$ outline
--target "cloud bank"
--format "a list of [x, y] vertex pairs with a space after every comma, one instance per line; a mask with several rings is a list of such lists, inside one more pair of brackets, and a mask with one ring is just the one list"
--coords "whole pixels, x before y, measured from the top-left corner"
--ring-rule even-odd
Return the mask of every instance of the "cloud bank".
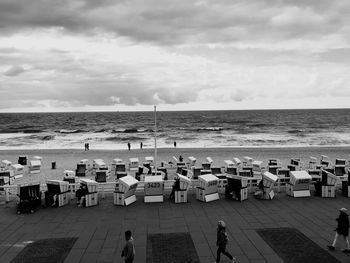
[[[165, 109], [214, 109], [282, 107], [318, 107], [315, 98], [326, 100], [326, 107], [346, 107], [344, 97], [349, 97], [350, 39], [350, 4], [347, 0], [333, 1], [322, 0], [318, 1], [257, 0], [243, 1], [206, 1], [134, 0], [124, 1], [104, 0], [94, 1], [0, 0], [0, 92], [0, 110], [8, 110], [21, 108], [50, 110], [59, 109], [147, 109], [151, 105], [161, 105]], [[297, 100], [305, 102], [298, 105]]]

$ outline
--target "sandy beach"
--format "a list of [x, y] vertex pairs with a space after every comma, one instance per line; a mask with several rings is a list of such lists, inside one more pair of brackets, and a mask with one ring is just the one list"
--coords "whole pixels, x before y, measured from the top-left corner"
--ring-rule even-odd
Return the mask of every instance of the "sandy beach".
[[[181, 148], [161, 148], [157, 150], [157, 162], [159, 165], [161, 161], [173, 161], [172, 156], [183, 155], [185, 162], [189, 156], [194, 156], [197, 160], [197, 164], [199, 167], [206, 157], [210, 156], [214, 161], [214, 166], [224, 166], [224, 160], [231, 159], [236, 156], [241, 159], [245, 156], [249, 156], [256, 160], [260, 160], [267, 164], [268, 159], [273, 158], [279, 158], [285, 168], [289, 163], [291, 158], [301, 158], [304, 163], [307, 164], [311, 155], [320, 159], [320, 155], [326, 155], [333, 161], [337, 158], [349, 160], [350, 152], [350, 147], [312, 147], [280, 148], [277, 147], [273, 148]], [[93, 159], [102, 158], [109, 166], [114, 158], [121, 158], [127, 164], [130, 157], [138, 157], [141, 163], [145, 160], [145, 156], [154, 156], [154, 149], [135, 149], [130, 151], [126, 150], [95, 150], [93, 149], [88, 151], [67, 149], [59, 149], [57, 150], [7, 150], [0, 151], [0, 159], [10, 161], [16, 164], [20, 155], [27, 155], [30, 159], [37, 155], [42, 157], [42, 168], [39, 174], [26, 175], [22, 178], [17, 179], [15, 183], [29, 182], [40, 182], [44, 183], [46, 179], [61, 179], [63, 175], [63, 170], [75, 170], [77, 162], [82, 159], [89, 159], [91, 163]], [[51, 170], [51, 162], [56, 162], [56, 169]]]

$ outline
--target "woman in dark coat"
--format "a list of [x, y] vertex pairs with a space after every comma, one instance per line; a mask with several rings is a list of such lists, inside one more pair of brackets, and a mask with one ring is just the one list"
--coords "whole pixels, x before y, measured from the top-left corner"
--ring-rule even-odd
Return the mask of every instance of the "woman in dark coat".
[[335, 250], [335, 246], [339, 236], [343, 236], [347, 246], [347, 248], [342, 251], [345, 252], [350, 252], [349, 239], [348, 241], [349, 230], [349, 226], [348, 211], [346, 208], [342, 208], [341, 207], [339, 216], [336, 220], [338, 221], [338, 225], [337, 225], [335, 237], [333, 242], [332, 245], [330, 245], [327, 247], [331, 250]]
[[218, 220], [217, 235], [217, 240], [216, 244], [218, 247], [217, 253], [217, 257], [215, 263], [219, 263], [220, 261], [221, 253], [227, 256], [232, 262], [233, 263], [235, 262], [235, 258], [228, 252], [227, 253], [226, 247], [228, 240], [228, 238], [226, 230], [226, 226], [224, 221], [220, 220], [219, 222]]

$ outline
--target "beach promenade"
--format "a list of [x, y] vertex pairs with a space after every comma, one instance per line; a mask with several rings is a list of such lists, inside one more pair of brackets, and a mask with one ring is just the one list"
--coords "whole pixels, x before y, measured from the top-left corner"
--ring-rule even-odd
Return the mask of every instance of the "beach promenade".
[[[224, 220], [227, 224], [229, 236], [229, 245], [228, 250], [237, 258], [238, 262], [284, 262], [278, 255], [255, 230], [269, 228], [294, 228], [298, 230], [315, 243], [326, 253], [335, 257], [335, 262], [350, 262], [350, 256], [340, 251], [340, 246], [333, 252], [328, 252], [326, 247], [333, 238], [339, 207], [349, 207], [349, 199], [339, 195], [334, 199], [327, 199], [318, 197], [302, 198], [287, 197], [283, 191], [270, 201], [256, 200], [250, 194], [248, 200], [241, 202], [222, 199], [209, 203], [203, 203], [196, 200], [194, 195], [189, 195], [189, 204], [176, 204], [167, 200], [163, 203], [155, 203], [149, 204], [143, 203], [143, 196], [139, 194], [137, 202], [127, 207], [113, 206], [112, 195], [107, 195], [96, 207], [78, 208], [73, 201], [69, 206], [58, 208], [43, 208], [32, 214], [26, 214], [16, 215], [16, 202], [0, 203], [0, 263], [9, 262], [18, 255], [29, 241], [51, 238], [78, 237], [64, 262], [123, 262], [120, 256], [124, 242], [124, 231], [128, 229], [132, 230], [136, 252], [135, 262], [174, 262], [168, 256], [167, 249], [177, 246], [184, 249], [182, 244], [152, 244], [147, 243], [148, 235], [160, 233], [188, 233], [191, 237], [200, 262], [214, 262], [216, 253], [216, 225], [218, 220]], [[299, 253], [313, 253], [312, 248], [303, 248], [301, 243], [301, 248], [295, 247], [287, 248]], [[154, 259], [163, 252], [161, 261]], [[220, 262], [230, 262], [224, 256]], [[282, 237], [287, 240], [292, 237], [286, 235]], [[304, 262], [314, 262], [310, 256], [310, 261]], [[318, 260], [318, 263], [327, 261]], [[187, 262], [199, 262], [197, 261], [183, 261]]]

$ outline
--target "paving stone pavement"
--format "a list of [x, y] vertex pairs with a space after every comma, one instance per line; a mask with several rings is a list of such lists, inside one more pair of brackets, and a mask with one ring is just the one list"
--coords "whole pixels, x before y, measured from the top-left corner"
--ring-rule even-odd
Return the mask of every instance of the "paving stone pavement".
[[[143, 196], [138, 196], [138, 201], [127, 207], [114, 206], [112, 195], [106, 195], [105, 199], [101, 200], [98, 206], [86, 208], [77, 208], [73, 201], [66, 207], [41, 209], [33, 214], [26, 214], [16, 215], [16, 202], [0, 203], [0, 263], [9, 262], [22, 250], [27, 241], [33, 241], [46, 238], [79, 237], [66, 259], [64, 263], [91, 262], [122, 262], [120, 255], [124, 242], [124, 231], [130, 229], [133, 233], [136, 252], [135, 263], [146, 261], [147, 234], [186, 232], [190, 233], [197, 253], [202, 263], [214, 262], [216, 253], [216, 225], [218, 220], [226, 221], [229, 238], [228, 250], [237, 258], [239, 263], [252, 262], [267, 262], [276, 263], [283, 262], [269, 245], [254, 231], [260, 228], [293, 227], [297, 229], [325, 250], [333, 238], [339, 208], [344, 207], [350, 208], [350, 199], [339, 195], [334, 199], [323, 199], [319, 197], [301, 198], [286, 197], [285, 193], [279, 193], [274, 200], [256, 200], [250, 195], [248, 199], [242, 202], [227, 200], [222, 195], [220, 200], [204, 203], [196, 200], [194, 195], [189, 195], [189, 203], [183, 204], [176, 204], [167, 200], [163, 203], [155, 203], [147, 204], [143, 203]], [[335, 252], [329, 252], [341, 262], [350, 262], [350, 257], [340, 251], [341, 243]], [[221, 262], [229, 262], [224, 256]]]

